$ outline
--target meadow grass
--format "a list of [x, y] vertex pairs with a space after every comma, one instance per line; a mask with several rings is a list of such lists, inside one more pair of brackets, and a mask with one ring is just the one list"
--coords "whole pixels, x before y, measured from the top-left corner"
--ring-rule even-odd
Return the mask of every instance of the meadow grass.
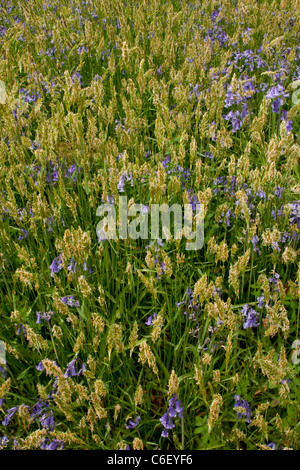
[[[6, 347], [0, 374], [0, 449], [106, 449], [218, 450], [298, 449], [300, 427], [299, 404], [299, 362], [300, 266], [299, 259], [300, 221], [299, 116], [300, 104], [291, 96], [300, 84], [300, 1], [154, 1], [47, 0], [42, 4], [38, 1], [0, 1], [1, 144], [0, 153], [0, 339]], [[186, 238], [136, 239], [98, 239], [96, 208], [107, 201], [118, 207], [119, 195], [126, 195], [130, 204], [204, 204], [204, 245], [200, 250], [186, 251]]]

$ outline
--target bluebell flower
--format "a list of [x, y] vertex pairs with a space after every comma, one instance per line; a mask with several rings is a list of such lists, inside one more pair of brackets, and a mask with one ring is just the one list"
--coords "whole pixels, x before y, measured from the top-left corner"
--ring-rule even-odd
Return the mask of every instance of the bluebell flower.
[[51, 318], [54, 314], [54, 312], [53, 311], [49, 311], [47, 312], [42, 312], [44, 313], [38, 312], [36, 312], [37, 318], [36, 324], [41, 324], [43, 320], [47, 322], [49, 322]]
[[165, 429], [171, 429], [175, 427], [175, 425], [171, 420], [169, 417], [168, 412], [166, 412], [160, 419], [161, 422]]
[[183, 415], [184, 409], [182, 404], [180, 400], [177, 396], [175, 393], [169, 401], [169, 406], [167, 411], [160, 419], [161, 422], [165, 430], [161, 433], [162, 437], [168, 437], [168, 433], [167, 431], [175, 427], [175, 425], [172, 420], [171, 418], [176, 418], [177, 416], [181, 418]]
[[80, 307], [80, 302], [75, 300], [74, 297], [75, 296], [66, 296], [62, 298], [61, 297], [61, 301], [67, 305], [72, 307], [74, 306], [76, 307]]
[[44, 369], [43, 363], [41, 360], [38, 365], [37, 364], [36, 368], [38, 371], [43, 371]]
[[263, 294], [261, 297], [257, 297], [257, 307], [259, 308], [263, 308], [263, 303], [265, 299]]
[[81, 369], [77, 372], [75, 366], [77, 362], [80, 359], [77, 357], [75, 357], [71, 362], [67, 364], [67, 368], [64, 375], [65, 378], [68, 377], [83, 375], [84, 371], [86, 370], [86, 366], [84, 362], [82, 360], [82, 365]]
[[62, 254], [61, 254], [56, 258], [54, 259], [49, 267], [51, 270], [51, 275], [53, 278], [53, 274], [57, 274], [63, 267], [62, 262]]
[[20, 232], [21, 230], [21, 232], [18, 237], [18, 240], [22, 240], [23, 239], [28, 238], [29, 234], [28, 231], [22, 228], [21, 228]]
[[169, 406], [168, 411], [168, 413], [169, 417], [174, 418], [176, 417], [176, 412], [174, 408], [172, 407], [174, 406]]
[[81, 85], [83, 84], [82, 77], [78, 71], [74, 73], [71, 78], [72, 80], [73, 85], [76, 81], [77, 80]]
[[141, 419], [139, 415], [138, 414], [135, 420], [136, 421], [129, 420], [129, 424], [127, 425], [126, 426], [127, 429], [134, 429], [137, 425], [140, 420]]
[[259, 253], [260, 255], [261, 253], [261, 252], [257, 246], [256, 245], [259, 241], [259, 237], [256, 235], [254, 235], [251, 240], [251, 242], [253, 245], [253, 250]]
[[253, 309], [248, 306], [248, 304], [245, 304], [242, 309], [242, 313], [245, 318], [246, 316], [246, 320], [245, 320], [243, 325], [244, 329], [251, 328], [259, 326], [259, 322], [258, 324], [257, 321], [259, 318], [259, 314]]
[[18, 407], [14, 407], [10, 409], [9, 409], [7, 413], [7, 414], [2, 422], [3, 427], [4, 426], [7, 426], [17, 410], [18, 410]]
[[152, 316], [149, 316], [146, 322], [144, 323], [149, 326], [153, 325], [153, 321], [156, 320], [157, 316], [157, 315], [155, 312], [152, 318]]
[[26, 338], [27, 333], [26, 328], [25, 329], [24, 325], [20, 324], [18, 329], [16, 333], [19, 336], [21, 333], [22, 331], [23, 333]]
[[9, 440], [5, 434], [1, 439], [0, 437], [0, 450], [7, 446], [7, 445], [9, 442]]
[[57, 449], [59, 446], [61, 451], [62, 450], [64, 446], [64, 442], [60, 440], [54, 439], [54, 440], [44, 447], [47, 450], [57, 450]]
[[125, 183], [129, 181], [132, 187], [134, 183], [132, 173], [130, 170], [129, 172], [125, 171], [120, 177], [117, 186], [119, 192], [124, 192], [125, 190]]
[[266, 96], [266, 98], [272, 99], [277, 98], [281, 96], [285, 97], [289, 97], [289, 94], [287, 93], [282, 85], [279, 84], [275, 86], [270, 88], [267, 93]]
[[31, 418], [35, 418], [37, 417], [46, 410], [50, 406], [48, 402], [46, 401], [38, 400], [38, 402], [31, 408], [30, 412], [30, 416]]
[[242, 407], [246, 410], [245, 411], [244, 413], [238, 413], [237, 417], [240, 419], [242, 418], [242, 415], [246, 416], [246, 422], [248, 423], [250, 422], [250, 418], [252, 415], [249, 404], [246, 400], [237, 395], [234, 396], [235, 402], [234, 408], [235, 407]]
[[41, 423], [43, 428], [47, 429], [52, 432], [55, 426], [54, 419], [52, 411], [50, 414], [45, 413], [39, 420]]

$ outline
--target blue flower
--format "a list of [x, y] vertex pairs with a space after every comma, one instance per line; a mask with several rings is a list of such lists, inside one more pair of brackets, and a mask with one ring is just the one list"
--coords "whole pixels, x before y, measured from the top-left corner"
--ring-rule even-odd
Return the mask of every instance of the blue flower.
[[53, 311], [50, 311], [46, 312], [42, 312], [44, 313], [38, 312], [36, 312], [37, 318], [36, 324], [41, 324], [43, 320], [47, 322], [49, 322], [51, 318], [54, 313]]
[[257, 253], [261, 254], [261, 252], [257, 246], [256, 245], [259, 241], [259, 237], [256, 235], [254, 235], [251, 240], [251, 241], [253, 245], [253, 250], [259, 252]]
[[265, 447], [267, 447], [272, 450], [276, 450], [276, 443], [273, 443], [273, 442], [269, 444]]
[[125, 427], [128, 429], [134, 429], [137, 425], [140, 419], [141, 419], [139, 415], [138, 414], [135, 421], [129, 420], [129, 425]]
[[37, 364], [36, 368], [38, 371], [43, 371], [44, 369], [43, 363], [41, 360], [38, 365]]
[[169, 401], [169, 406], [167, 411], [160, 419], [161, 422], [165, 430], [161, 433], [162, 437], [168, 437], [168, 433], [167, 430], [169, 430], [175, 427], [175, 425], [171, 419], [172, 418], [176, 418], [178, 414], [178, 417], [182, 418], [184, 410], [183, 406], [180, 400], [177, 396], [176, 393]]
[[175, 427], [175, 425], [171, 420], [169, 417], [168, 412], [166, 412], [160, 419], [161, 422], [165, 429], [171, 429]]
[[75, 357], [71, 362], [67, 364], [67, 368], [64, 375], [65, 379], [67, 377], [83, 375], [84, 371], [86, 370], [86, 366], [84, 362], [82, 360], [82, 367], [77, 373], [76, 370], [75, 365], [79, 358]]
[[252, 415], [249, 404], [246, 400], [237, 395], [234, 396], [235, 402], [234, 408], [238, 407], [242, 407], [246, 410], [245, 411], [244, 413], [238, 413], [237, 417], [240, 419], [242, 418], [242, 415], [246, 416], [246, 422], [248, 423], [250, 422], [250, 418]]
[[242, 309], [242, 313], [245, 318], [246, 316], [246, 320], [245, 320], [243, 325], [244, 329], [256, 327], [260, 324], [256, 322], [259, 318], [259, 314], [253, 309], [248, 306], [248, 304], [245, 304]]
[[56, 274], [63, 268], [62, 263], [62, 254], [61, 254], [56, 258], [55, 258], [49, 267], [51, 270], [51, 276], [53, 277], [54, 272]]
[[61, 297], [61, 301], [67, 305], [72, 307], [74, 306], [76, 307], [80, 307], [80, 305], [79, 301], [75, 300], [74, 297], [75, 296], [66, 296], [62, 298]]
[[7, 445], [9, 442], [9, 440], [5, 434], [1, 439], [0, 437], [0, 450], [7, 446]]
[[157, 315], [158, 314], [154, 313], [153, 318], [152, 320], [152, 316], [149, 316], [146, 322], [144, 323], [149, 326], [153, 325], [153, 321], [156, 319]]
[[289, 97], [289, 94], [285, 92], [285, 90], [283, 86], [279, 84], [277, 86], [271, 87], [268, 91], [266, 95], [266, 98], [272, 99], [277, 98], [281, 96], [285, 97]]
[[39, 420], [41, 423], [43, 427], [43, 428], [47, 429], [51, 431], [53, 431], [55, 425], [54, 420], [54, 418], [52, 412], [49, 414], [45, 413]]
[[3, 421], [2, 420], [2, 425], [5, 426], [7, 426], [17, 410], [18, 410], [18, 407], [14, 407], [10, 409], [9, 409], [7, 414]]

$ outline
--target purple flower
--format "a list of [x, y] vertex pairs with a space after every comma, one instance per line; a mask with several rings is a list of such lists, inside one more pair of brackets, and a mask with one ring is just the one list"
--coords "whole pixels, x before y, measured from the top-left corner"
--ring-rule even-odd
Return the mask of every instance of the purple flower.
[[261, 252], [259, 249], [259, 247], [258, 249], [256, 245], [259, 241], [259, 237], [256, 235], [254, 235], [251, 240], [251, 241], [253, 245], [253, 250], [259, 253], [260, 256]]
[[277, 187], [274, 192], [274, 194], [279, 198], [277, 199], [282, 199], [282, 196], [284, 189], [283, 187]]
[[31, 408], [30, 415], [31, 418], [35, 418], [39, 416], [42, 412], [46, 410], [49, 406], [48, 402], [40, 400]]
[[41, 423], [43, 428], [48, 429], [48, 430], [53, 431], [55, 425], [54, 420], [53, 414], [52, 412], [49, 414], [45, 413], [39, 420]]
[[67, 368], [64, 375], [65, 379], [67, 377], [83, 375], [83, 374], [86, 369], [85, 363], [82, 360], [82, 367], [77, 373], [76, 370], [75, 365], [79, 358], [75, 357], [71, 362], [67, 364]]
[[281, 96], [285, 97], [289, 97], [289, 94], [285, 92], [285, 90], [283, 86], [279, 84], [277, 86], [271, 87], [268, 91], [266, 95], [266, 98], [268, 98], [272, 99], [277, 98]]
[[265, 299], [263, 294], [261, 297], [257, 297], [257, 303], [258, 303], [257, 307], [259, 308], [263, 308], [263, 303]]
[[71, 362], [67, 364], [67, 368], [65, 373], [64, 375], [65, 379], [67, 377], [76, 376], [77, 374], [75, 367], [75, 366], [77, 359], [78, 358], [76, 358], [71, 361]]
[[29, 235], [27, 230], [26, 230], [22, 228], [21, 229], [21, 233], [18, 237], [19, 240], [21, 240], [25, 238], [28, 238]]
[[155, 240], [151, 240], [149, 245], [148, 245], [144, 248], [149, 249], [153, 244], [154, 246], [154, 250], [156, 251], [160, 250], [158, 248], [158, 246], [162, 247], [164, 246], [164, 242], [163, 244], [162, 239], [159, 238]]
[[56, 258], [55, 258], [49, 267], [51, 270], [51, 275], [52, 277], [55, 272], [55, 274], [57, 273], [63, 268], [62, 263], [62, 254], [61, 254]]
[[21, 88], [20, 91], [19, 91], [22, 96], [22, 100], [28, 103], [33, 103], [34, 105], [36, 101], [41, 97], [40, 93], [34, 93], [34, 92], [30, 90], [26, 90], [23, 88]]
[[57, 450], [57, 448], [59, 445], [61, 450], [62, 450], [64, 445], [64, 442], [59, 440], [54, 439], [51, 443], [46, 446], [45, 449], [50, 450]]
[[172, 407], [174, 406], [170, 406], [168, 409], [168, 413], [169, 417], [174, 418], [176, 417], [176, 412], [174, 408]]
[[120, 177], [117, 186], [119, 192], [124, 192], [125, 190], [125, 182], [130, 182], [132, 187], [134, 183], [132, 173], [130, 170], [129, 172], [125, 171]]
[[75, 274], [75, 265], [76, 263], [74, 259], [72, 259], [67, 266], [67, 269]]
[[252, 414], [251, 410], [250, 409], [249, 403], [245, 400], [236, 395], [234, 396], [235, 402], [234, 408], [238, 407], [242, 407], [246, 410], [245, 411], [244, 413], [238, 413], [237, 417], [240, 419], [242, 418], [242, 415], [246, 416], [246, 422], [248, 423], [250, 422], [250, 418]]
[[157, 315], [158, 314], [154, 313], [153, 318], [152, 320], [152, 316], [149, 316], [146, 322], [144, 323], [149, 326], [153, 325], [153, 321], [156, 320]]
[[272, 450], [276, 450], [276, 443], [271, 443], [266, 446], [267, 447]]
[[129, 425], [125, 427], [128, 429], [134, 429], [137, 425], [140, 419], [141, 419], [139, 415], [138, 414], [135, 421], [129, 420]]
[[38, 365], [37, 364], [36, 368], [38, 371], [43, 371], [44, 369], [43, 363], [41, 360]]
[[300, 227], [300, 200], [296, 201], [295, 201], [289, 204], [290, 208], [290, 213], [289, 220], [290, 224], [296, 224], [299, 229]]
[[74, 73], [71, 78], [72, 80], [73, 85], [77, 80], [81, 85], [83, 84], [82, 79], [82, 77], [78, 71]]
[[0, 450], [7, 446], [7, 445], [9, 442], [9, 440], [5, 434], [1, 439], [0, 437]]
[[281, 98], [277, 98], [271, 105], [271, 108], [273, 112], [278, 114], [281, 106], [282, 106], [284, 102], [283, 101]]
[[165, 429], [171, 429], [175, 427], [175, 424], [171, 421], [169, 417], [168, 412], [167, 411], [160, 419], [161, 422]]
[[18, 410], [18, 407], [14, 407], [10, 409], [9, 409], [7, 414], [3, 421], [2, 420], [2, 425], [5, 426], [7, 426], [17, 410]]
[[47, 312], [42, 312], [44, 313], [38, 312], [36, 312], [37, 318], [36, 324], [41, 324], [43, 319], [44, 320], [47, 322], [49, 322], [51, 318], [54, 313], [53, 311], [49, 311]]
[[176, 412], [178, 415], [178, 417], [182, 418], [183, 416], [184, 409], [182, 403], [178, 400], [176, 400], [175, 403], [175, 408]]
[[160, 419], [161, 422], [164, 428], [164, 430], [162, 433], [162, 437], [168, 437], [168, 432], [166, 431], [175, 427], [175, 425], [172, 421], [171, 418], [176, 418], [177, 416], [181, 418], [183, 415], [184, 409], [182, 404], [180, 400], [177, 396], [176, 393], [169, 401], [169, 406], [167, 411]]
[[16, 333], [19, 336], [21, 334], [21, 330], [22, 331], [26, 338], [27, 333], [26, 328], [25, 329], [24, 325], [20, 324], [18, 329]]
[[253, 309], [248, 306], [248, 304], [245, 304], [242, 309], [242, 313], [245, 318], [246, 316], [246, 320], [245, 320], [243, 325], [244, 329], [256, 327], [260, 324], [258, 323], [256, 323], [259, 318], [259, 314]]
[[66, 296], [62, 298], [61, 297], [61, 301], [67, 305], [72, 307], [74, 306], [79, 307], [80, 305], [79, 301], [76, 301], [74, 298], [74, 296]]

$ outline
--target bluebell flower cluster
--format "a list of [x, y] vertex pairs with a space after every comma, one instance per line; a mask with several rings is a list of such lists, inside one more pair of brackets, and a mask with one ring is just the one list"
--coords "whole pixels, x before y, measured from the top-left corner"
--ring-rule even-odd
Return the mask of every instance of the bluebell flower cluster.
[[247, 304], [245, 304], [242, 309], [242, 313], [245, 318], [243, 325], [244, 329], [253, 328], [259, 326], [258, 319], [259, 321], [259, 313], [257, 312]]
[[163, 437], [168, 437], [169, 433], [167, 432], [171, 429], [175, 427], [175, 425], [172, 420], [173, 417], [173, 419], [177, 417], [181, 418], [183, 417], [184, 409], [183, 405], [179, 398], [178, 398], [176, 394], [169, 400], [169, 406], [167, 412], [160, 418], [160, 422], [161, 422], [164, 428], [161, 435]]
[[119, 178], [119, 180], [117, 186], [119, 192], [123, 193], [125, 190], [125, 183], [128, 182], [133, 186], [134, 185], [133, 176], [131, 171], [125, 171]]
[[[68, 167], [66, 163], [61, 161], [56, 162], [49, 160], [44, 168], [46, 176], [46, 180], [51, 186], [55, 185], [58, 181], [59, 177], [59, 171], [61, 168], [63, 178], [66, 180], [69, 180], [73, 183], [77, 181], [78, 177], [82, 172], [82, 169], [73, 164]], [[27, 164], [24, 170], [25, 174], [29, 170], [31, 178], [32, 178], [37, 186], [38, 182], [38, 177], [43, 167], [39, 164], [34, 163], [30, 168]], [[36, 148], [39, 143], [35, 143]]]
[[18, 327], [18, 328], [16, 333], [19, 337], [22, 332], [26, 338], [27, 335], [27, 332], [25, 326], [22, 324], [18, 325], [20, 326], [16, 325], [14, 326]]
[[[58, 254], [60, 255], [54, 259], [49, 267], [51, 271], [52, 278], [54, 274], [56, 274], [63, 269], [62, 258], [62, 254]], [[80, 269], [76, 260], [72, 259], [67, 265], [67, 271], [72, 271], [74, 275], [76, 273], [75, 272], [76, 267], [80, 275]], [[83, 272], [84, 271], [88, 271], [89, 275], [93, 274], [92, 273], [92, 267], [87, 265], [86, 260], [84, 260]]]
[[238, 413], [237, 415], [238, 419], [242, 419], [243, 416], [247, 417], [246, 418], [246, 422], [249, 423], [250, 423], [250, 418], [252, 415], [252, 411], [250, 410], [250, 406], [248, 402], [244, 399], [237, 395], [234, 396], [235, 402], [234, 408], [238, 407], [242, 407], [246, 410], [245, 411], [244, 413]]
[[[176, 306], [179, 307], [183, 306], [183, 314], [188, 317], [188, 319], [192, 321], [195, 325], [188, 333], [198, 339], [200, 335], [200, 325], [201, 307], [197, 297], [194, 301], [194, 295], [193, 290], [188, 288], [186, 292], [186, 300], [181, 301], [176, 303]], [[222, 290], [214, 288], [213, 297], [217, 295], [221, 298]]]
[[128, 423], [130, 424], [126, 425], [126, 429], [134, 429], [138, 424], [138, 423], [140, 420], [141, 419], [139, 415], [138, 414], [135, 420], [136, 421], [129, 420]]
[[43, 320], [47, 322], [49, 322], [50, 321], [52, 316], [53, 316], [55, 312], [52, 311], [44, 312], [43, 313], [39, 311], [40, 312], [36, 312], [37, 318], [36, 324], [41, 324]]
[[272, 111], [276, 113], [280, 113], [279, 112], [280, 107], [284, 104], [283, 98], [285, 97], [289, 97], [289, 93], [286, 92], [284, 88], [281, 84], [279, 84], [271, 88], [267, 91], [266, 98], [272, 99], [274, 100], [271, 105]]
[[64, 375], [65, 378], [68, 377], [78, 376], [83, 375], [84, 371], [86, 370], [86, 366], [84, 362], [82, 360], [81, 363], [82, 363], [81, 367], [77, 372], [76, 369], [76, 365], [78, 361], [80, 361], [81, 360], [77, 357], [74, 358], [74, 359], [67, 364], [67, 368]]
[[22, 100], [27, 103], [34, 104], [36, 103], [41, 96], [40, 93], [36, 92], [35, 94], [32, 90], [27, 90], [23, 88], [22, 87], [19, 91], [21, 95]]
[[74, 296], [63, 296], [65, 297], [61, 298], [61, 301], [67, 305], [73, 307], [73, 306], [78, 307], [80, 307], [80, 302], [74, 299]]
[[144, 323], [148, 326], [152, 326], [153, 325], [153, 321], [155, 321], [157, 317], [157, 315], [155, 312], [152, 317], [152, 315], [148, 317], [147, 321]]

